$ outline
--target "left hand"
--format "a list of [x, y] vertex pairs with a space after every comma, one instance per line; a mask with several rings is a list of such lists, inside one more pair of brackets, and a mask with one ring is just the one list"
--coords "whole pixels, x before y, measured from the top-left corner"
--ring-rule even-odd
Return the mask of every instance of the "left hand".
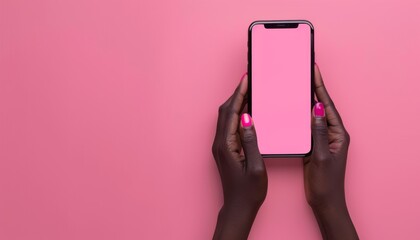
[[[249, 114], [245, 113], [241, 116], [241, 124], [239, 117], [246, 103], [247, 84], [247, 76], [245, 75], [231, 97], [225, 103], [220, 106], [216, 134], [212, 149], [213, 155], [217, 164], [222, 182], [224, 195], [224, 204], [239, 204], [251, 207], [259, 207], [265, 199], [267, 191], [267, 175], [265, 165], [258, 148], [256, 134], [253, 122]], [[243, 154], [241, 153], [243, 148]]]
[[249, 114], [245, 113], [240, 115], [246, 103], [246, 97], [248, 81], [245, 74], [234, 93], [219, 109], [219, 114], [216, 134], [212, 148], [213, 155], [215, 159], [222, 182], [224, 198], [224, 203], [219, 213], [217, 224], [213, 239], [247, 239], [254, 220], [259, 209], [266, 197], [267, 191], [267, 174], [264, 162], [258, 148], [256, 134], [253, 122]]

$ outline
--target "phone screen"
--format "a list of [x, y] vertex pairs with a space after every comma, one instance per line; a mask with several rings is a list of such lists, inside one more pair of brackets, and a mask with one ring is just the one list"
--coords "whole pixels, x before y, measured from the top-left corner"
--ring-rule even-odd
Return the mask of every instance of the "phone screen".
[[302, 22], [297, 24], [270, 24], [256, 23], [250, 26], [250, 64], [249, 75], [251, 92], [250, 97], [251, 103], [250, 112], [255, 124], [260, 152], [264, 155], [303, 155], [311, 152], [311, 114], [313, 94], [311, 86], [313, 65], [312, 61], [313, 35], [313, 29], [309, 23]]

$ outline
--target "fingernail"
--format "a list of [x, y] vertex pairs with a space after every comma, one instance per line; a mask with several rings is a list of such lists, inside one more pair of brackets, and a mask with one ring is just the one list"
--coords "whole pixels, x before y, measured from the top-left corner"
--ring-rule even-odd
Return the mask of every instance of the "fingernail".
[[241, 81], [244, 79], [247, 74], [247, 72], [245, 72], [242, 76], [240, 80]]
[[252, 125], [251, 116], [249, 114], [245, 113], [243, 114], [242, 114], [241, 118], [242, 126], [245, 127], [250, 127]]
[[314, 107], [314, 113], [315, 117], [325, 117], [325, 113], [324, 104], [323, 106], [322, 102], [317, 102]]

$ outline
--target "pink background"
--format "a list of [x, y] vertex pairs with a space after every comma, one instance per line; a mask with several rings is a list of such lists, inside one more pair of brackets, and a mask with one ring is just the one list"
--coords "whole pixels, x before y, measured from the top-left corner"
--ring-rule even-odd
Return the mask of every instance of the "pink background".
[[[210, 151], [216, 124], [217, 108], [233, 91], [246, 69], [246, 54], [247, 28], [251, 21], [259, 19], [309, 19], [315, 26], [316, 58], [328, 87], [352, 137], [346, 179], [348, 205], [355, 224], [362, 239], [420, 239], [419, 149], [420, 129], [420, 65], [420, 3], [416, 0], [368, 1], [362, 0], [340, 1], [178, 1], [98, 0], [68, 1], [46, 0], [34, 1], [0, 0], [0, 239], [211, 239], [222, 198], [220, 179]], [[320, 239], [318, 227], [304, 197], [301, 161], [296, 159], [269, 159], [267, 163], [269, 179], [268, 196], [255, 222], [249, 239]]]
[[253, 25], [251, 44], [252, 58], [250, 78], [252, 74], [252, 117], [258, 132], [258, 144], [261, 154], [307, 154], [311, 149], [311, 101], [312, 97], [311, 88], [311, 28], [309, 24], [299, 24], [297, 28], [287, 28], [267, 29], [262, 23]]

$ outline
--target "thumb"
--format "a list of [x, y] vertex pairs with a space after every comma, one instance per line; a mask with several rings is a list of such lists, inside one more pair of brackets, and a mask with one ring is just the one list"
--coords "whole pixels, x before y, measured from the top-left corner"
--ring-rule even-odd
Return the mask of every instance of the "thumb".
[[260, 152], [258, 147], [256, 133], [254, 125], [251, 117], [248, 113], [244, 113], [241, 117], [240, 135], [241, 141], [248, 167], [252, 169], [260, 169], [265, 168]]
[[328, 129], [327, 122], [325, 116], [325, 110], [324, 106], [322, 102], [318, 102], [314, 105], [313, 109], [312, 124], [311, 129], [312, 127], [312, 134], [314, 142], [314, 145], [313, 154], [317, 156], [317, 159], [324, 159], [329, 153]]

